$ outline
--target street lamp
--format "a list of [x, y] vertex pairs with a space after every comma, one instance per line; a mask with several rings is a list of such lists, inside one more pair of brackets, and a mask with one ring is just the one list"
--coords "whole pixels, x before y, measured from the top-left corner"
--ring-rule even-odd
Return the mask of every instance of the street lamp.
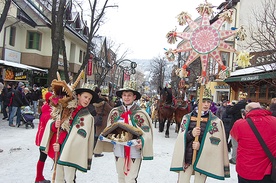
[[[128, 59], [122, 59], [124, 60], [119, 60], [116, 64], [116, 65], [121, 68], [122, 72], [122, 86], [121, 84], [122, 88], [124, 84], [124, 74], [127, 73], [127, 75], [135, 74], [136, 72], [135, 68], [137, 67], [137, 63]], [[127, 62], [131, 64], [128, 66], [122, 65], [122, 63], [125, 63], [123, 62]], [[117, 70], [117, 66], [116, 69], [115, 73], [116, 75]]]

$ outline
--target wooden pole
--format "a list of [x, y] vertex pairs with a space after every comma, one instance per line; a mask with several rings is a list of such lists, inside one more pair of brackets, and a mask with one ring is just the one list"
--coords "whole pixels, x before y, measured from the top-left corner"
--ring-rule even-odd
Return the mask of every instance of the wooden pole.
[[[199, 101], [198, 102], [198, 109], [197, 120], [196, 127], [200, 127], [201, 118], [202, 106], [202, 102], [204, 87], [204, 85], [201, 85], [200, 88], [200, 93], [198, 97]], [[197, 152], [198, 151], [194, 149], [193, 151], [192, 164], [194, 164], [196, 158]], [[198, 142], [198, 140], [199, 136], [196, 136], [194, 141], [197, 142]]]
[[[53, 169], [52, 179], [52, 183], [55, 183], [56, 173], [57, 164], [58, 156], [58, 152], [55, 152], [54, 166]], [[57, 130], [56, 143], [58, 143], [59, 137], [60, 127], [58, 127]], [[56, 120], [60, 120], [60, 116], [59, 118]]]

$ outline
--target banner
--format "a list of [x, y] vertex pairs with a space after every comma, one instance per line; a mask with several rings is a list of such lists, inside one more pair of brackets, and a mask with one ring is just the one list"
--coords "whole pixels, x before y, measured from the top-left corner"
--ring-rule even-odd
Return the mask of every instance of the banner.
[[90, 59], [88, 60], [87, 69], [87, 75], [90, 76], [91, 76], [93, 72], [92, 59]]
[[130, 79], [130, 75], [128, 73], [124, 73], [124, 81], [129, 81]]

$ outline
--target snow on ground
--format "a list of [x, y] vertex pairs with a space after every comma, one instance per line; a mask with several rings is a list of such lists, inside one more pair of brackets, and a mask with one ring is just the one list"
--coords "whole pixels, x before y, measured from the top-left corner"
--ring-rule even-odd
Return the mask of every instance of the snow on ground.
[[[38, 124], [38, 119], [34, 120], [35, 128], [25, 129], [25, 126], [15, 127], [8, 127], [8, 121], [2, 119], [2, 114], [0, 114], [0, 149], [5, 150], [0, 155], [0, 182], [11, 183], [34, 183], [36, 169], [36, 165], [39, 155], [39, 151], [34, 142]], [[177, 135], [174, 131], [174, 124], [170, 128], [170, 138], [165, 138], [163, 133], [158, 133], [158, 128], [154, 129], [154, 160], [150, 161], [143, 161], [137, 182], [144, 183], [168, 183], [177, 182], [177, 173], [171, 172], [169, 171], [174, 143]], [[117, 178], [113, 154], [111, 153], [105, 153], [103, 157], [93, 158], [92, 166], [92, 170], [88, 171], [88, 173], [77, 172], [77, 183], [117, 183]], [[230, 166], [231, 173], [231, 177], [223, 181], [207, 178], [207, 183], [217, 183], [221, 182], [230, 183], [238, 183], [234, 164]], [[53, 161], [47, 158], [45, 166], [44, 173], [45, 178], [51, 180]]]

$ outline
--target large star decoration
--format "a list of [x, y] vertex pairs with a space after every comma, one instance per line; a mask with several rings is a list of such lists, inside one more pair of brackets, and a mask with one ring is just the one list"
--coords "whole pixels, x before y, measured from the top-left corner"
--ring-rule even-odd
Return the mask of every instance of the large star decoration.
[[236, 50], [225, 42], [224, 40], [237, 33], [240, 30], [220, 30], [220, 28], [225, 21], [231, 22], [232, 10], [228, 10], [221, 14], [218, 19], [210, 26], [209, 16], [212, 12], [212, 5], [208, 3], [204, 4], [201, 4], [197, 9], [199, 13], [202, 17], [200, 24], [194, 22], [191, 18], [187, 13], [183, 12], [178, 16], [179, 24], [184, 25], [186, 21], [189, 25], [190, 31], [184, 32], [180, 32], [171, 31], [167, 34], [168, 42], [171, 43], [176, 43], [176, 37], [179, 37], [186, 41], [175, 50], [170, 49], [166, 54], [169, 60], [174, 60], [174, 54], [180, 52], [190, 52], [188, 59], [182, 67], [184, 72], [188, 66], [200, 56], [201, 62], [202, 72], [201, 77], [204, 78], [206, 77], [206, 72], [208, 65], [208, 61], [211, 56], [217, 63], [218, 63], [222, 70], [226, 72], [227, 68], [223, 63], [220, 53], [221, 51], [228, 52], [236, 52]]

